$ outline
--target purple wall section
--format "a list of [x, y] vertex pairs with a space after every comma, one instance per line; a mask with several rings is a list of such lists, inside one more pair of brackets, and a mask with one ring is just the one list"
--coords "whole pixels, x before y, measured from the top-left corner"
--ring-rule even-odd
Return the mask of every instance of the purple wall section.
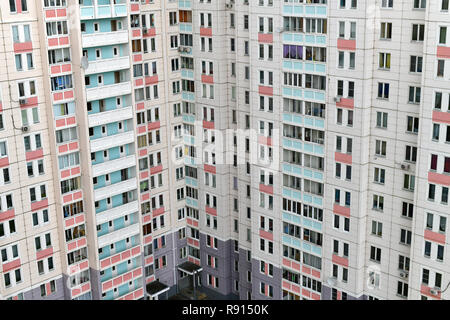
[[[251, 298], [255, 300], [267, 300], [271, 298], [260, 294], [260, 282], [273, 286], [273, 300], [282, 300], [282, 294], [281, 282], [282, 278], [282, 270], [274, 267], [274, 276], [269, 277], [259, 271], [260, 261], [252, 258], [252, 262], [247, 261], [247, 251], [241, 248], [238, 253], [234, 251], [234, 240], [218, 241], [218, 250], [206, 246], [206, 234], [200, 234], [201, 261], [202, 268], [202, 290], [212, 299], [234, 299], [247, 300], [247, 293], [251, 292]], [[155, 271], [155, 278], [171, 287], [167, 295], [171, 296], [177, 293], [175, 277], [178, 277], [177, 266], [188, 259], [179, 259], [179, 249], [187, 245], [187, 239], [178, 239], [178, 232], [166, 234], [166, 247], [154, 251], [154, 259], [167, 255], [167, 267]], [[56, 280], [56, 292], [48, 296], [41, 297], [40, 286], [23, 294], [25, 300], [70, 300], [70, 291], [66, 285], [68, 276], [64, 274], [62, 278]], [[96, 300], [100, 299], [100, 271], [90, 268], [91, 291], [92, 299]], [[207, 285], [207, 273], [219, 278], [219, 289], [213, 288]], [[331, 300], [332, 288], [322, 284], [322, 300]], [[214, 269], [207, 265], [207, 253], [218, 258], [218, 268]], [[367, 296], [363, 295], [359, 297], [348, 295], [347, 300], [367, 300]], [[239, 280], [239, 292], [235, 291], [234, 280]], [[247, 271], [251, 271], [251, 282], [247, 281]], [[239, 271], [235, 272], [235, 261], [238, 261]], [[165, 298], [165, 293], [160, 298]]]
[[90, 268], [90, 275], [91, 289], [92, 299], [95, 300], [100, 300], [101, 298], [101, 288], [100, 275], [100, 271], [92, 268]]
[[251, 262], [247, 260], [247, 250], [241, 249], [240, 247], [239, 252], [239, 273], [238, 271], [239, 277], [239, 299], [242, 300], [247, 300], [248, 298], [247, 294], [249, 291], [251, 295], [252, 289], [252, 282], [248, 280], [248, 271], [252, 272], [252, 264]]
[[174, 237], [177, 235], [171, 234], [167, 234], [165, 237], [165, 246], [162, 248], [156, 249], [158, 250], [153, 249], [154, 261], [155, 261], [163, 256], [166, 256], [166, 263], [167, 263], [165, 267], [161, 269], [155, 270], [155, 278], [161, 282], [171, 287], [175, 285], [174, 271], [176, 267], [174, 259], [174, 253], [176, 256], [177, 251], [174, 247], [175, 243], [174, 242]]
[[55, 281], [56, 287], [56, 291], [50, 295], [42, 297], [40, 287], [38, 287], [29, 291], [24, 293], [24, 300], [62, 300], [69, 299], [69, 297], [65, 295], [65, 291], [64, 288], [66, 287], [64, 279], [61, 277]]
[[[332, 288], [331, 288], [327, 286], [322, 283], [322, 291], [321, 300], [331, 300], [332, 292]], [[348, 294], [347, 296], [347, 300], [365, 300], [368, 298], [364, 295], [360, 296], [359, 298], [352, 296]]]
[[[234, 283], [233, 279], [239, 279], [239, 275], [237, 273], [233, 275], [231, 270], [234, 270], [234, 261], [239, 259], [239, 254], [234, 251], [234, 244], [232, 240], [224, 241], [219, 240], [217, 249], [208, 247], [206, 244], [206, 234], [200, 233], [200, 242], [201, 264], [203, 268], [202, 275], [202, 284], [203, 288], [209, 289], [214, 292], [220, 294], [224, 298], [231, 299], [235, 299], [237, 294], [233, 289]], [[219, 278], [219, 288], [214, 288], [208, 285], [208, 274]], [[207, 265], [207, 256], [208, 254], [218, 259], [218, 268], [213, 268]]]
[[[28, 291], [24, 293], [24, 300], [71, 300], [70, 290], [67, 284], [68, 282], [68, 275], [64, 274], [63, 273], [62, 277], [56, 280], [56, 291], [50, 295], [42, 297], [41, 294], [40, 286], [34, 289]], [[90, 270], [91, 290], [91, 299], [96, 300], [100, 299], [99, 295], [99, 271], [91, 268]], [[95, 283], [98, 283], [96, 286]]]
[[[175, 240], [175, 247], [174, 249], [176, 254], [175, 255], [176, 259], [175, 267], [186, 261], [187, 261], [187, 257], [182, 259], [180, 257], [179, 251], [182, 247], [186, 247], [187, 245], [187, 240], [186, 236], [184, 239], [179, 239], [178, 234], [178, 232], [174, 232], [173, 235], [173, 236]], [[187, 232], [187, 227], [186, 229], [186, 234]]]
[[[153, 254], [154, 260], [158, 259], [165, 255], [167, 260], [167, 265], [163, 269], [155, 270], [154, 275], [156, 279], [165, 284], [171, 287], [167, 295], [169, 297], [177, 293], [176, 282], [175, 277], [178, 277], [177, 266], [186, 261], [187, 261], [187, 257], [183, 259], [180, 258], [180, 249], [187, 246], [187, 238], [179, 239], [178, 231], [174, 232], [165, 234], [165, 238], [166, 243], [165, 247], [157, 250], [153, 250]], [[167, 296], [165, 293], [158, 298], [163, 299]], [[145, 266], [144, 261], [145, 258], [142, 254], [142, 260], [143, 266]]]
[[[267, 299], [276, 300], [282, 300], [281, 278], [282, 280], [282, 270], [278, 268], [274, 267], [273, 270], [273, 277], [268, 276], [260, 272], [260, 260], [252, 259], [252, 299], [259, 300], [269, 300]], [[270, 298], [260, 293], [260, 283], [262, 282], [273, 287], [273, 296], [274, 297]]]

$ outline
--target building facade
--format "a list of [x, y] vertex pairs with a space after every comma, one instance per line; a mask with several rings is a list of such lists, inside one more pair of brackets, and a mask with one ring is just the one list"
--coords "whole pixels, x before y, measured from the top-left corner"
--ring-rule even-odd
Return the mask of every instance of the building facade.
[[448, 191], [450, 184], [450, 36], [449, 0], [399, 0], [79, 0], [10, 0], [0, 3], [0, 244], [1, 262], [0, 297], [6, 299], [162, 299], [180, 292], [194, 283], [206, 296], [225, 299], [343, 300], [352, 299], [447, 299], [450, 271], [446, 266]]

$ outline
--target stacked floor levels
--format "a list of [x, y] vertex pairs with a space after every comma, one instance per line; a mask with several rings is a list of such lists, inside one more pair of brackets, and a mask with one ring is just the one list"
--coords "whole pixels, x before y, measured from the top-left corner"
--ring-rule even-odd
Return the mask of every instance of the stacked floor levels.
[[185, 294], [193, 284], [209, 297], [235, 299], [446, 299], [450, 275], [446, 256], [450, 177], [450, 28], [449, 0], [397, 0], [141, 0], [11, 0], [0, 2], [0, 254], [0, 296], [9, 299], [161, 299], [179, 293]]

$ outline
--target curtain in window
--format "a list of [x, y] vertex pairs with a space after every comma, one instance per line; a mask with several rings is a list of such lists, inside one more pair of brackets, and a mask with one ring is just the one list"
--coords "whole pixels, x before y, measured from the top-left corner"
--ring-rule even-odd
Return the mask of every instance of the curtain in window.
[[289, 58], [289, 45], [284, 45], [283, 52], [283, 57], [285, 58]]
[[297, 46], [297, 59], [303, 59], [303, 47], [301, 46]]

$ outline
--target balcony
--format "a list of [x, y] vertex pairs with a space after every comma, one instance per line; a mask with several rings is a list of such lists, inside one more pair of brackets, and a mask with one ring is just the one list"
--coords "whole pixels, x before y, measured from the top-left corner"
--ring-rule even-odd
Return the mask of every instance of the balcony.
[[[99, 255], [100, 262], [100, 266], [101, 270], [103, 270], [117, 264], [126, 259], [130, 259], [139, 256], [141, 253], [141, 248], [139, 242], [134, 241], [135, 238], [139, 239], [140, 235], [137, 235], [132, 238], [130, 242], [125, 244], [125, 248], [123, 250], [116, 252], [112, 252], [108, 253], [104, 251], [103, 253]], [[118, 248], [114, 249], [114, 251]]]
[[129, 144], [134, 142], [134, 131], [130, 131], [121, 133], [113, 135], [112, 135], [97, 139], [93, 140], [90, 142], [91, 152], [96, 152], [104, 150], [123, 145]]
[[179, 29], [181, 33], [187, 32], [192, 33], [193, 31], [192, 22], [189, 23], [185, 22], [180, 22], [179, 25]]
[[104, 235], [98, 238], [98, 244], [99, 248], [102, 248], [113, 243], [117, 242], [126, 238], [130, 238], [134, 235], [139, 234], [140, 230], [140, 226], [138, 222], [129, 226], [110, 233]]
[[139, 206], [137, 201], [133, 201], [126, 204], [112, 208], [97, 214], [96, 217], [96, 223], [98, 224], [102, 224], [120, 217], [134, 213], [139, 211]]
[[95, 201], [98, 201], [114, 195], [120, 194], [133, 190], [137, 189], [137, 181], [135, 177], [130, 179], [109, 185], [98, 189], [94, 190], [94, 197]]
[[135, 155], [130, 155], [132, 156], [123, 157], [113, 160], [108, 161], [94, 165], [93, 164], [92, 173], [94, 177], [95, 177], [107, 174], [116, 171], [136, 166], [136, 160]]
[[143, 298], [144, 294], [144, 289], [142, 288], [138, 288], [137, 290], [130, 292], [124, 295], [120, 295], [120, 294], [114, 296], [114, 299], [117, 300], [137, 300]]
[[304, 4], [306, 5], [298, 4], [295, 4], [291, 5], [284, 5], [283, 8], [283, 14], [288, 15], [301, 16], [305, 14], [309, 15], [320, 16], [326, 16], [327, 14], [327, 7], [326, 5]]
[[127, 16], [127, 7], [125, 2], [121, 4], [100, 5], [90, 6], [84, 6], [80, 7], [80, 14], [81, 20], [94, 19], [104, 18], [125, 17]]
[[178, 3], [179, 9], [190, 9], [192, 8], [192, 4], [191, 2], [193, 1], [189, 0], [179, 0]]
[[136, 262], [139, 262], [133, 258], [134, 262], [133, 265], [128, 266], [126, 270], [122, 270], [119, 274], [117, 268], [115, 272], [109, 274], [105, 274], [101, 279], [102, 285], [102, 290], [105, 291], [109, 290], [114, 287], [118, 287], [134, 279], [142, 276], [142, 266]]
[[85, 71], [85, 75], [89, 75], [94, 74], [115, 71], [122, 70], [130, 68], [130, 64], [129, 57], [125, 56], [126, 57], [120, 57], [108, 59], [103, 59], [89, 62], [89, 67]]
[[133, 118], [132, 107], [131, 106], [127, 107], [119, 108], [113, 110], [102, 112], [97, 113], [89, 115], [88, 118], [89, 127], [94, 127], [103, 125], [108, 123], [120, 121]]
[[128, 43], [128, 30], [121, 30], [123, 31], [106, 32], [87, 34], [82, 34], [82, 44], [83, 48], [106, 46], [111, 45]]
[[86, 97], [88, 102], [92, 101], [105, 99], [113, 97], [126, 95], [131, 94], [131, 82], [129, 81], [127, 82], [122, 82], [110, 85], [98, 86], [99, 87], [89, 88], [86, 89]]

